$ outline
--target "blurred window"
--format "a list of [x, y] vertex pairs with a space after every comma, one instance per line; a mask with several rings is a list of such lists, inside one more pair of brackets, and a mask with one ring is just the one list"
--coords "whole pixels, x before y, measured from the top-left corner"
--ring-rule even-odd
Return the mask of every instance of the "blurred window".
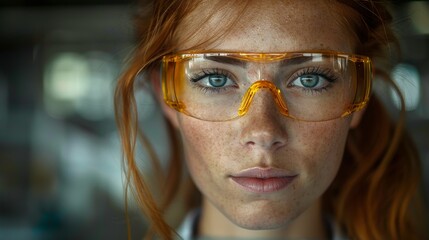
[[[408, 64], [399, 64], [392, 70], [392, 77], [394, 81], [401, 91], [404, 97], [405, 103], [405, 110], [410, 111], [417, 109], [420, 101], [420, 96], [421, 88], [420, 77], [416, 67], [412, 65]], [[400, 110], [401, 104], [399, 98], [392, 88], [391, 95], [393, 99], [395, 106]]]
[[107, 118], [112, 118], [113, 114], [112, 110], [113, 106], [112, 99], [114, 83], [118, 69], [112, 57], [108, 53], [97, 51], [92, 51], [87, 53], [69, 52], [61, 52], [54, 56], [49, 60], [45, 70], [44, 81], [44, 105], [48, 113], [53, 116], [62, 118], [76, 114], [88, 120], [101, 120]]

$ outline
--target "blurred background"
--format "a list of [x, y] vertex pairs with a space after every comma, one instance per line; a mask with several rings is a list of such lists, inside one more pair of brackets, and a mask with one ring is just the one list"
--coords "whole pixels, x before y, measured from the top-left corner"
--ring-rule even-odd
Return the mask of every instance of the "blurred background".
[[[126, 239], [126, 234], [120, 148], [113, 115], [112, 97], [116, 80], [124, 65], [124, 60], [133, 47], [133, 29], [132, 16], [137, 11], [133, 0], [0, 0], [0, 240], [73, 239]], [[401, 63], [396, 66], [392, 75], [401, 87], [405, 95], [408, 114], [408, 127], [417, 144], [423, 161], [425, 189], [429, 188], [429, 1], [394, 1], [397, 30], [401, 37], [403, 56]], [[153, 141], [162, 142], [165, 134], [162, 130], [162, 120], [158, 112], [147, 104], [143, 120]], [[135, 209], [131, 208], [131, 221], [137, 230], [141, 228], [142, 220]], [[396, 96], [391, 92], [382, 90], [383, 98], [392, 98], [395, 102]], [[161, 144], [157, 144], [156, 149], [161, 156], [168, 155]], [[134, 234], [135, 239], [140, 239], [141, 234]], [[397, 106], [393, 105], [389, 107], [394, 112]]]

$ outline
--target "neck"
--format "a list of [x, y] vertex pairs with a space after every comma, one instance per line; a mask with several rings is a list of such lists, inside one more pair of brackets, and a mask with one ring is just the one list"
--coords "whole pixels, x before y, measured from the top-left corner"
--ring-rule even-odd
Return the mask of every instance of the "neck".
[[[220, 212], [208, 201], [204, 198], [203, 202], [201, 216], [198, 228], [198, 237], [202, 239], [285, 239], [299, 239], [303, 240], [308, 239], [327, 240], [329, 235], [322, 215], [320, 200], [311, 206], [304, 212], [286, 226], [277, 229], [261, 230], [252, 230], [241, 228], [233, 223]], [[222, 228], [222, 232], [218, 230]]]

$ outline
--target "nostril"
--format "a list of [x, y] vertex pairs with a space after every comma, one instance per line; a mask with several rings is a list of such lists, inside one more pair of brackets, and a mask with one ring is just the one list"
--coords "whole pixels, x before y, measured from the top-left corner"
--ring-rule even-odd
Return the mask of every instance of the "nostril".
[[273, 143], [272, 148], [275, 149], [276, 149], [283, 146], [284, 144], [285, 146], [285, 143], [280, 141], [277, 141]]
[[281, 141], [271, 141], [267, 139], [259, 139], [258, 141], [254, 141], [250, 140], [246, 141], [245, 144], [248, 147], [253, 147], [251, 148], [258, 147], [268, 150], [275, 150], [285, 145], [285, 143]]

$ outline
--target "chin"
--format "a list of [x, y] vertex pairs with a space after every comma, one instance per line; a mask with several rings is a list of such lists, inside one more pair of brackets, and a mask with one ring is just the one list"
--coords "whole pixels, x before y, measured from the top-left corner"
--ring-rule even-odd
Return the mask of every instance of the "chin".
[[235, 214], [232, 218], [231, 216], [227, 216], [234, 224], [242, 228], [249, 230], [266, 230], [283, 228], [287, 226], [291, 221], [297, 217], [289, 214], [279, 214], [278, 210], [277, 214], [272, 212], [272, 213], [259, 212], [255, 213], [239, 214]]
[[244, 229], [251, 230], [267, 230], [283, 228], [287, 226], [289, 222], [285, 219], [277, 220], [271, 219], [268, 221], [262, 221], [255, 219], [248, 221], [242, 221], [234, 222], [236, 225]]
[[267, 230], [283, 228], [288, 225], [282, 222], [281, 224], [277, 223], [255, 223], [247, 225], [241, 226], [239, 227], [241, 227], [248, 230]]

